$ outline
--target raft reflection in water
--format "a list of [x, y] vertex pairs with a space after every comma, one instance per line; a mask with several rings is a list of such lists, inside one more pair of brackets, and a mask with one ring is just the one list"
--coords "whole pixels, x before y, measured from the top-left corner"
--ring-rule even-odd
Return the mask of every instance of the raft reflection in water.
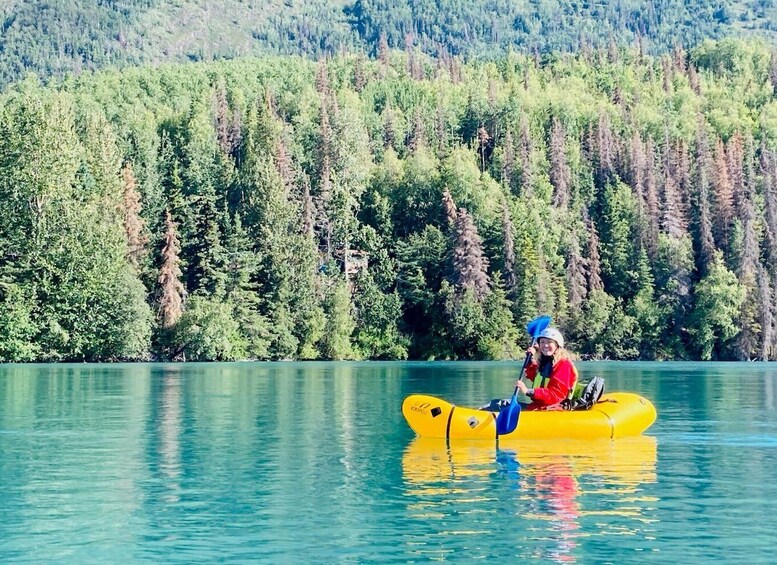
[[567, 440], [545, 441], [530, 440], [494, 441], [448, 441], [432, 438], [416, 437], [405, 450], [402, 461], [405, 492], [417, 501], [410, 507], [414, 517], [426, 520], [433, 518], [438, 520], [466, 513], [477, 514], [479, 529], [468, 533], [492, 535], [507, 522], [540, 541], [523, 548], [535, 557], [560, 562], [575, 561], [580, 537], [636, 534], [653, 520], [649, 510], [655, 507], [656, 499], [645, 495], [642, 485], [656, 482], [657, 443], [654, 437], [638, 436], [616, 440]]

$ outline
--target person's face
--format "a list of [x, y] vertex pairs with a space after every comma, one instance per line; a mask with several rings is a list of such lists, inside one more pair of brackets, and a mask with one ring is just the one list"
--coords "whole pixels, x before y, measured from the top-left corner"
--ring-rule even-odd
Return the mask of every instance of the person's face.
[[547, 338], [539, 338], [538, 343], [539, 349], [542, 355], [547, 356], [552, 356], [558, 348], [558, 344], [554, 340]]

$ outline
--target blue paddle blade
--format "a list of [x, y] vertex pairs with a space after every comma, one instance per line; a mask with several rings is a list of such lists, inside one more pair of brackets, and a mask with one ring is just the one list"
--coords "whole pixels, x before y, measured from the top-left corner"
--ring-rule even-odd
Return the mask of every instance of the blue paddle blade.
[[521, 409], [521, 405], [517, 400], [516, 395], [513, 395], [510, 405], [499, 412], [496, 423], [498, 435], [505, 435], [510, 433], [516, 429]]
[[543, 331], [551, 324], [552, 318], [547, 315], [543, 315], [532, 320], [528, 323], [526, 328], [529, 335], [535, 340], [539, 335]]

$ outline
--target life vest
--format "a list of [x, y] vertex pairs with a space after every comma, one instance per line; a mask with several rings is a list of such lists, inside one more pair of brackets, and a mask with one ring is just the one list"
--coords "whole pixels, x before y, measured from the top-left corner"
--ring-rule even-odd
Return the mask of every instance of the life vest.
[[[549, 382], [553, 367], [552, 358], [546, 358], [550, 360], [540, 364], [538, 367], [537, 373], [533, 381], [533, 388], [546, 388]], [[576, 367], [572, 363], [572, 369], [574, 378], [567, 396], [567, 398], [572, 399], [576, 392], [579, 375]]]

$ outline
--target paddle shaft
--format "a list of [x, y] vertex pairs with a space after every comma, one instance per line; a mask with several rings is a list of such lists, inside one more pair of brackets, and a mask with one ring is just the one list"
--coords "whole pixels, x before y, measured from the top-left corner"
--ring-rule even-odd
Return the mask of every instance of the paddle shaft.
[[[532, 356], [532, 354], [527, 352], [526, 355], [525, 360], [522, 366], [521, 370], [519, 374], [518, 380], [521, 380], [528, 365]], [[513, 397], [517, 397], [518, 388], [516, 385]]]

